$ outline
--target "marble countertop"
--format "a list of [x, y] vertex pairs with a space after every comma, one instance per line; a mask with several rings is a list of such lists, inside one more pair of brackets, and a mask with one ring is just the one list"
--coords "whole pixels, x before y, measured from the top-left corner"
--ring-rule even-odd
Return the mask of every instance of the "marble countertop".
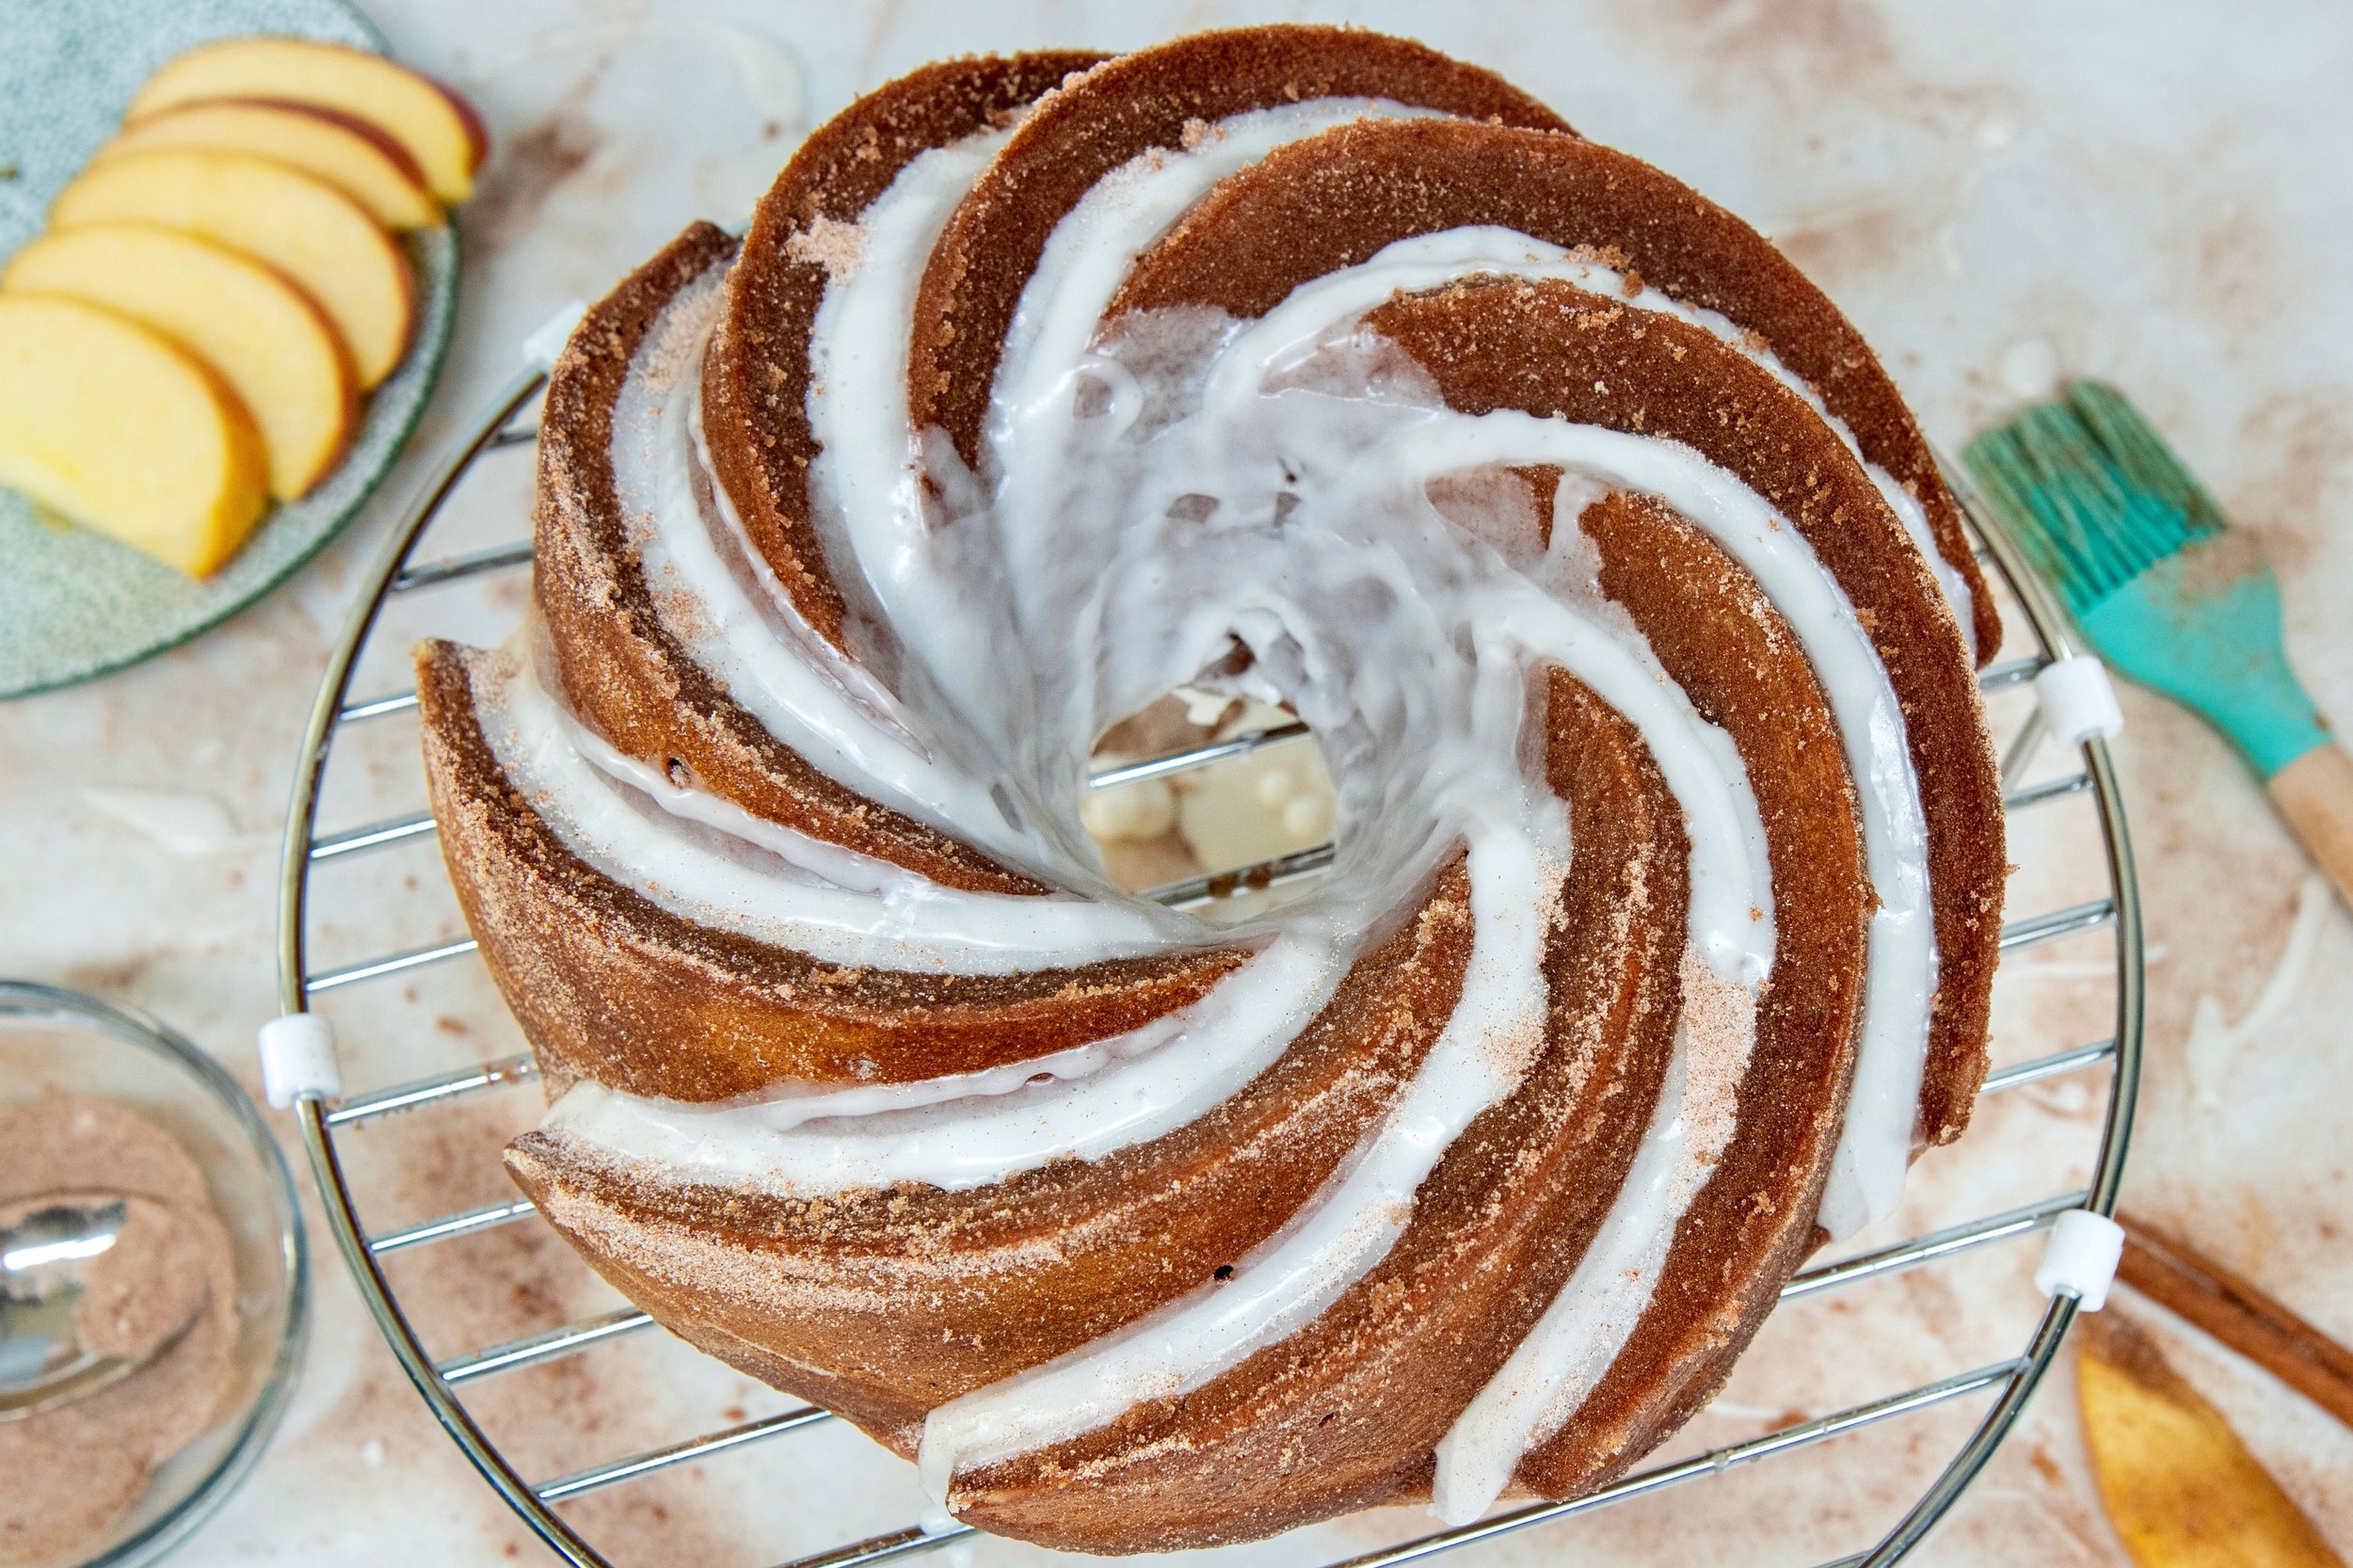
[[[369, 8], [401, 55], [450, 80], [482, 107], [497, 148], [463, 226], [465, 289], [450, 365], [412, 451], [364, 520], [278, 593], [192, 645], [103, 682], [0, 706], [0, 969], [148, 1007], [200, 1039], [250, 1084], [252, 1029], [273, 1012], [278, 836], [300, 733], [328, 646], [390, 519], [443, 441], [513, 370], [519, 340], [565, 299], [595, 296], [692, 217], [738, 220], [808, 125], [879, 81], [942, 54], [1080, 44], [1121, 49], [1200, 26], [1280, 18], [1349, 20], [1410, 34], [1508, 73], [1593, 136], [1664, 166], [1766, 229], [1852, 313], [1939, 440], [1951, 447], [2009, 408], [2020, 378], [2050, 365], [2123, 385], [2281, 568], [2292, 656], [2325, 711], [2353, 713], [2353, 315], [2340, 260], [2353, 246], [2353, 13], [2321, 2], [2232, 8], [2095, 0], [2060, 8], [2022, 0], [1586, 0], [1464, 6], [1078, 0], [872, 3], [376, 0]], [[2353, 920], [2303, 862], [2246, 771], [2198, 720], [2134, 690], [2118, 747], [2149, 912], [2147, 1074], [2126, 1200], [2353, 1342], [2353, 1199], [2337, 1109], [2353, 1101]], [[533, 1560], [541, 1549], [474, 1478], [406, 1384], [336, 1257], [323, 1253], [306, 1382], [259, 1471], [176, 1560], [188, 1564]], [[1608, 1510], [1465, 1560], [1616, 1563], [1813, 1562], [1858, 1548], [1887, 1527], [1975, 1417], [1974, 1404]], [[827, 1430], [583, 1502], [575, 1517], [618, 1562], [760, 1562], [904, 1524], [913, 1482], [849, 1431]], [[2029, 1247], [1961, 1269], [1912, 1274], [1827, 1301], [1803, 1341], [1768, 1338], [1691, 1441], [1727, 1442], [1899, 1384], [1847, 1387], [1826, 1344], [1928, 1377], [2013, 1352], [2032, 1317]], [[684, 1435], [682, 1409], [776, 1410], [776, 1397], [649, 1338], [485, 1389], [485, 1416], [541, 1475]], [[2124, 1564], [2089, 1488], [2063, 1358], [2009, 1445], [1915, 1560], [1938, 1564]], [[2091, 1149], [2102, 1096], [2089, 1074], [1990, 1101], [1969, 1144], [1923, 1162], [1903, 1221], [1943, 1224], [2044, 1194]], [[2353, 1551], [2353, 1434], [2233, 1356], [2127, 1299], [2340, 1549]], [[595, 1298], [559, 1246], [509, 1232], [399, 1263], [440, 1353], [550, 1324]], [[450, 966], [337, 1004], [354, 1084], [386, 1081], [516, 1048], [513, 1028], [472, 966]], [[373, 1219], [394, 1224], [504, 1195], [490, 1148], [531, 1112], [524, 1094], [353, 1141]], [[315, 941], [323, 963], [424, 941], [455, 929], [451, 898], [427, 850], [377, 856], [321, 885]], [[1997, 1061], [2100, 1035], [2109, 975], [2097, 939], [2022, 956], [1997, 1018]], [[412, 725], [358, 736], [321, 820], [330, 828], [418, 806]], [[436, 539], [458, 549], [523, 534], [527, 466], [494, 456]], [[497, 637], [520, 612], [520, 582], [454, 588], [424, 611], [432, 630]], [[2083, 870], [2077, 849], [2022, 836], [2011, 915], [2044, 907]], [[1314, 1548], [1336, 1557], [1414, 1528], [1396, 1514], [1327, 1528]], [[398, 650], [422, 629], [394, 617], [356, 690], [404, 685]], [[1991, 1143], [2039, 1165], [2019, 1188]], [[1252, 1562], [1305, 1560], [1296, 1544], [1243, 1554]], [[988, 1543], [976, 1560], [1025, 1560]]]

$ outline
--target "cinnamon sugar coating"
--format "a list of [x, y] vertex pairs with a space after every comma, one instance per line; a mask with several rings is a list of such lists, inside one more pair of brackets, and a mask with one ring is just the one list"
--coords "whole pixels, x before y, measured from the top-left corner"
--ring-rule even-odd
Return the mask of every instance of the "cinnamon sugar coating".
[[417, 671], [428, 777], [445, 863], [489, 970], [526, 1032], [552, 1087], [585, 1079], [633, 1094], [696, 1102], [725, 1099], [792, 1082], [896, 1082], [1030, 1059], [1128, 1031], [1197, 1000], [1241, 960], [1236, 952], [1178, 952], [994, 977], [844, 968], [680, 917], [605, 876], [567, 849], [497, 765], [476, 710], [485, 685], [504, 680], [503, 656], [434, 640], [418, 649]]
[[712, 337], [703, 382], [711, 461], [749, 535], [810, 627], [845, 654], [855, 652], [847, 633], [843, 573], [829, 562], [812, 515], [808, 475], [820, 449], [806, 414], [810, 331], [836, 262], [808, 237], [850, 226], [919, 154], [995, 126], [1102, 56], [1078, 51], [1048, 51], [1002, 57], [973, 57], [929, 64], [862, 97], [804, 141], [760, 203], [728, 281], [729, 308]]
[[1867, 897], [1858, 810], [1829, 710], [1802, 649], [1748, 573], [1697, 529], [1657, 503], [1618, 492], [1587, 507], [1578, 523], [1600, 550], [1602, 588], [1634, 616], [1661, 664], [1703, 716], [1732, 733], [1743, 755], [1765, 824], [1776, 906], [1774, 978], [1758, 1003], [1753, 1048], [1737, 1093], [1737, 1121], [1712, 1174], [1680, 1221], [1649, 1309], [1573, 1421], [1543, 1438], [1519, 1464], [1518, 1483], [1542, 1496], [1571, 1496], [1608, 1484], [1713, 1396], [1816, 1241], [1814, 1216], [1837, 1137], [1860, 1021]]
[[922, 1414], [942, 1401], [1050, 1358], [1204, 1285], [1289, 1219], [1387, 1110], [1433, 1041], [1459, 996], [1472, 932], [1466, 882], [1458, 858], [1398, 932], [1356, 961], [1332, 999], [1274, 1064], [1195, 1123], [1094, 1161], [1063, 1160], [969, 1194], [917, 1185], [808, 1200], [652, 1178], [562, 1136], [530, 1133], [509, 1150], [508, 1168], [552, 1220], [614, 1284], [682, 1336], [767, 1382], [834, 1408], [910, 1456]]
[[1474, 414], [1502, 408], [1679, 440], [1748, 484], [1802, 533], [1868, 629], [1901, 706], [1926, 823], [1938, 961], [1918, 1133], [1926, 1144], [1948, 1143], [1964, 1129], [1987, 1064], [1986, 1043], [2007, 866], [1998, 770], [1957, 626], [1899, 522], [1851, 455], [1792, 391], [1707, 331], [1672, 317], [1632, 311], [1562, 282], [1483, 279], [1386, 303], [1370, 313], [1368, 324], [1424, 366], [1450, 408]]
[[1942, 557], [1969, 583], [1979, 659], [1990, 662], [2000, 643], [2000, 622], [1954, 503], [1913, 416], [1868, 345], [1817, 287], [1745, 222], [1665, 173], [1625, 153], [1576, 136], [1454, 120], [1365, 120], [1279, 149], [1220, 184], [1136, 265], [1111, 312], [1211, 303], [1241, 316], [1261, 315], [1305, 280], [1365, 260], [1396, 240], [1459, 227], [1496, 224], [1570, 249], [1584, 248], [1684, 302], [1716, 311], [1761, 337], [1852, 431], [1865, 455], [1910, 488], [1926, 510]]
[[1493, 74], [1405, 40], [1349, 28], [1284, 24], [1199, 34], [1105, 62], [1047, 96], [960, 204], [934, 249], [916, 299], [909, 345], [908, 393], [912, 427], [941, 426], [968, 463], [977, 462], [979, 436], [998, 360], [1018, 299], [1055, 226], [1103, 176], [1153, 149], [1185, 147], [1204, 124], [1251, 111], [1323, 97], [1381, 98], [1473, 119], [1566, 133], [1568, 126], [1552, 110]]
[[[1477, 512], [1513, 487], [1509, 527], [1578, 528], [1605, 595], [1696, 711], [1738, 750], [1763, 824], [1776, 944], [1749, 1037], [1740, 995], [1687, 945], [1691, 851], [1681, 809], [1635, 727], [1562, 669], [1538, 671], [1527, 718], [1545, 780], [1569, 808], [1571, 854], [1544, 941], [1545, 1026], [1518, 1085], [1475, 1118], [1420, 1185], [1398, 1242], [1312, 1321], [1174, 1398], [1145, 1400], [1084, 1434], [957, 1472], [950, 1506], [980, 1528], [1071, 1550], [1155, 1551], [1253, 1539], [1360, 1507], [1429, 1496], [1438, 1446], [1578, 1270], [1648, 1131], [1681, 1040], [1688, 1123], [1715, 1156], [1665, 1240], [1655, 1290], [1596, 1384], [1535, 1432], [1514, 1487], [1570, 1497], [1618, 1477], [1714, 1394], [1809, 1250], [1856, 1060], [1873, 897], [1845, 747], [1804, 647], [1753, 577], [1705, 532], [1657, 501], [1620, 491], [1555, 519], [1559, 473], [1543, 468], [1447, 475], [1439, 505]], [[1108, 313], [1205, 306], [1245, 319], [1401, 238], [1494, 224], [1590, 253], [1688, 303], [1723, 312], [1806, 380], [1869, 458], [1918, 495], [1943, 554], [1973, 587], [1977, 645], [1990, 656], [2000, 627], [1929, 449], [1884, 372], [1837, 310], [1760, 235], [1655, 168], [1591, 143], [1500, 79], [1406, 41], [1347, 29], [1279, 26], [1203, 35], [1106, 62], [1076, 53], [945, 62], [879, 88], [810, 137], [768, 194], [742, 248], [694, 226], [592, 312], [556, 368], [543, 428], [535, 590], [564, 700], [621, 751], [772, 821], [968, 891], [1041, 894], [1043, 884], [824, 775], [740, 708], [666, 629], [620, 510], [610, 451], [623, 378], [664, 306], [731, 267], [699, 385], [713, 474], [798, 613], [831, 648], [891, 685], [892, 637], [810, 500], [809, 342], [826, 290], [859, 265], [867, 208], [925, 150], [1020, 122], [950, 218], [922, 275], [909, 332], [910, 418], [974, 460], [1008, 324], [1054, 228], [1104, 175], [1157, 149], [1194, 148], [1225, 117], [1321, 96], [1385, 98], [1454, 118], [1362, 120], [1290, 143], [1221, 183], [1136, 262]], [[929, 1412], [1206, 1290], [1313, 1202], [1397, 1105], [1462, 998], [1474, 928], [1459, 856], [1356, 953], [1328, 1004], [1264, 1072], [1183, 1128], [1092, 1160], [1064, 1160], [964, 1192], [914, 1184], [808, 1195], [625, 1160], [561, 1129], [526, 1134], [507, 1153], [516, 1180], [594, 1269], [673, 1332], [753, 1376], [835, 1410], [910, 1455]], [[1234, 946], [1000, 977], [839, 968], [670, 913], [574, 856], [500, 769], [486, 725], [502, 658], [429, 643], [418, 658], [428, 767], [449, 869], [489, 965], [556, 1091], [584, 1077], [629, 1093], [706, 1102], [801, 1082], [900, 1081], [1022, 1061], [1129, 1030], [1203, 998], [1245, 960]], [[1960, 629], [1908, 534], [1852, 453], [1799, 393], [1705, 328], [1557, 282], [1480, 277], [1380, 305], [1364, 325], [1417, 362], [1453, 411], [1513, 410], [1681, 442], [1764, 496], [1803, 536], [1856, 610], [1900, 700], [1926, 822], [1938, 972], [1918, 1112], [1921, 1142], [1958, 1136], [1980, 1081], [2005, 863], [1997, 776]]]
[[735, 241], [710, 224], [692, 225], [588, 312], [553, 368], [542, 420], [535, 518], [534, 601], [547, 630], [564, 697], [581, 717], [621, 751], [664, 773], [680, 763], [696, 782], [747, 810], [854, 851], [889, 860], [949, 887], [993, 892], [1043, 893], [1044, 886], [956, 840], [866, 798], [823, 774], [760, 726], [690, 656], [661, 619], [618, 499], [612, 462], [613, 415], [632, 359], [663, 308], [690, 284], [733, 259]]

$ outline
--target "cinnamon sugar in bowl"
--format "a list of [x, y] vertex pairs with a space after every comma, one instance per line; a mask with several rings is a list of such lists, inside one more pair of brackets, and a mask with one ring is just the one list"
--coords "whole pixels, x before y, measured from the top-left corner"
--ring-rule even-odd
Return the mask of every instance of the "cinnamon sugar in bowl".
[[[0, 1563], [35, 1568], [149, 1563], [181, 1542], [234, 1490], [259, 1457], [284, 1409], [299, 1362], [307, 1319], [307, 1249], [288, 1169], [266, 1125], [237, 1082], [195, 1044], [144, 1014], [42, 984], [0, 980], [0, 1183], [21, 1199], [39, 1199], [42, 1183], [120, 1195], [165, 1215], [189, 1243], [173, 1261], [200, 1271], [204, 1304], [187, 1327], [127, 1377], [76, 1402], [0, 1425], [0, 1451], [16, 1450], [9, 1467], [49, 1478], [0, 1507]], [[123, 1277], [140, 1278], [135, 1260]]]

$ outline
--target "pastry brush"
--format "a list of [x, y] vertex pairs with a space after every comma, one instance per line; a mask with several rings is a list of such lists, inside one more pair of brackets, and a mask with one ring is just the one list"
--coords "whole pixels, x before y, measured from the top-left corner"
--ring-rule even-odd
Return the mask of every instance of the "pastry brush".
[[2204, 488], [2120, 392], [2098, 382], [2081, 381], [1970, 441], [1962, 456], [1970, 474], [2037, 570], [2057, 588], [2093, 648], [2110, 666], [2193, 709], [2225, 735], [2258, 776], [2276, 806], [2348, 903], [2353, 903], [2353, 760], [2336, 742], [2285, 660], [2280, 584], [2249, 535], [2233, 530]]

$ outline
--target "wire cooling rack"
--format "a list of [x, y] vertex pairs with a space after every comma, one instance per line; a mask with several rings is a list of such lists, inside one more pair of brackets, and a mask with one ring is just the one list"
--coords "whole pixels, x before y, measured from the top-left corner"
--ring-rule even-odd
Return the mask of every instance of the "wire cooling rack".
[[[520, 1198], [371, 1235], [363, 1226], [338, 1139], [349, 1128], [397, 1112], [423, 1114], [535, 1077], [531, 1058], [519, 1054], [336, 1098], [304, 1095], [297, 1117], [335, 1240], [380, 1331], [434, 1415], [490, 1486], [560, 1558], [578, 1568], [612, 1568], [608, 1559], [554, 1505], [833, 1420], [813, 1406], [727, 1426], [560, 1477], [533, 1480], [520, 1473], [468, 1410], [467, 1394], [480, 1381], [594, 1351], [653, 1325], [643, 1312], [625, 1308], [439, 1360], [429, 1354], [381, 1263], [386, 1255], [536, 1219], [532, 1204]], [[423, 812], [325, 835], [315, 831], [318, 805], [343, 728], [414, 711], [413, 691], [354, 700], [350, 678], [389, 600], [440, 584], [528, 566], [528, 541], [421, 563], [411, 561], [425, 531], [483, 452], [534, 441], [536, 429], [515, 423], [547, 378], [535, 368], [506, 386], [433, 474], [396, 528], [340, 634], [311, 718], [289, 810], [280, 888], [280, 1008], [293, 1015], [326, 994], [473, 954], [476, 943], [462, 936], [323, 971], [310, 966], [305, 934], [313, 873], [344, 858], [434, 833], [432, 817]], [[2083, 744], [2080, 770], [2023, 789], [2016, 784], [2047, 732], [2039, 705], [2003, 752], [2006, 807], [2012, 814], [2088, 792], [2095, 802], [2108, 886], [2105, 897], [2006, 922], [1999, 941], [2004, 953], [2104, 928], [2114, 937], [2115, 1016], [2110, 1037], [1994, 1070], [1983, 1089], [1990, 1096], [2058, 1075], [2105, 1068], [2110, 1085], [2089, 1187], [1805, 1270], [1784, 1288], [1785, 1300], [1828, 1291], [2032, 1235], [2076, 1207], [2112, 1213], [2127, 1148], [2139, 1068], [2144, 980], [2141, 920], [2126, 821], [2105, 741]], [[2009, 1431], [2056, 1355], [2077, 1304], [2067, 1292], [2052, 1297], [2018, 1354], [1641, 1472], [1570, 1502], [1528, 1504], [1350, 1559], [1331, 1568], [1390, 1568], [1577, 1516], [1953, 1401], [1986, 1399], [1982, 1416], [1935, 1478], [1880, 1542], [1824, 1568], [1875, 1568], [1901, 1560], [1951, 1508]], [[2039, 652], [1986, 667], [1979, 681], [1988, 692], [2027, 683], [2045, 664], [2075, 653], [2065, 624], [2014, 545], [1951, 471], [1988, 566], [2006, 583], [2032, 631]], [[852, 1568], [907, 1557], [973, 1534], [968, 1526], [917, 1525], [793, 1560], [784, 1568]], [[1165, 902], [1187, 904], [1312, 873], [1329, 859], [1329, 847], [1155, 890]], [[1288, 726], [1097, 776], [1096, 786], [1217, 761], [1299, 733]]]

